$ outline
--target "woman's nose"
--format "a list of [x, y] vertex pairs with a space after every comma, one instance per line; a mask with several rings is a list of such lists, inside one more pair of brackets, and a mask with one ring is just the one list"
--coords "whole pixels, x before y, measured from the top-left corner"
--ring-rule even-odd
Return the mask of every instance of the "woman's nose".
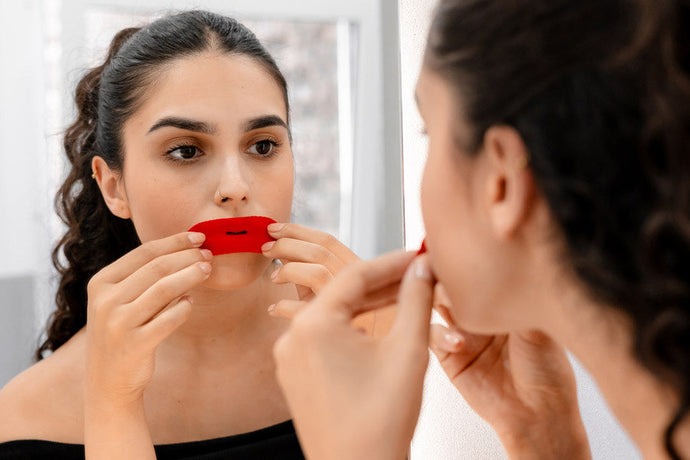
[[238, 157], [234, 155], [226, 159], [220, 172], [220, 177], [214, 200], [217, 205], [232, 204], [236, 206], [246, 203], [249, 197], [249, 185], [243, 165], [241, 161]]

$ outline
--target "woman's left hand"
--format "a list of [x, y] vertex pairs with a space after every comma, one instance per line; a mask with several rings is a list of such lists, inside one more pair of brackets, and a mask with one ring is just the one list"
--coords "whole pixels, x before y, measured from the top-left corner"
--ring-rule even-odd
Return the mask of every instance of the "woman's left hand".
[[294, 223], [276, 223], [268, 225], [268, 233], [277, 240], [264, 244], [262, 248], [263, 255], [272, 259], [279, 259], [283, 265], [272, 274], [273, 281], [278, 284], [289, 283], [296, 284], [299, 300], [284, 299], [272, 306], [271, 314], [275, 316], [291, 317], [319, 292], [342, 268], [360, 259], [346, 246], [332, 235]]
[[[398, 252], [347, 267], [295, 316], [288, 332], [277, 341], [274, 350], [277, 367], [277, 376], [287, 400], [303, 450], [308, 458], [323, 460], [366, 458], [398, 460], [405, 458], [421, 406], [423, 381], [428, 361], [428, 344], [433, 291], [433, 280], [424, 255], [408, 268], [414, 257], [413, 253]], [[395, 321], [387, 335], [378, 339], [362, 333], [351, 324], [354, 316], [397, 299], [398, 303]]]

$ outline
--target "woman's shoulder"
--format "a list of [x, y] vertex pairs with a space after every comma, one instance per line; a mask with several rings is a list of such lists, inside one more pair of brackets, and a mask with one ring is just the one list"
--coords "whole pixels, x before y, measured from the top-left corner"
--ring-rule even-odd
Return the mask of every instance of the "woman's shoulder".
[[50, 356], [30, 367], [15, 377], [0, 390], [0, 443], [14, 440], [31, 439], [53, 440], [63, 442], [80, 442], [83, 438], [83, 422], [82, 407], [83, 403], [84, 349], [83, 337], [78, 334]]

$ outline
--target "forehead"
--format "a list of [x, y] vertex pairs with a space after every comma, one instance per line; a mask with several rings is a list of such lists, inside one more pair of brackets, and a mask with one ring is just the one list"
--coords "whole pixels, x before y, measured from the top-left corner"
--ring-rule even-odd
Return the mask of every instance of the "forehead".
[[148, 123], [165, 116], [182, 116], [221, 123], [235, 121], [240, 122], [249, 118], [270, 113], [287, 118], [286, 108], [282, 90], [270, 73], [256, 60], [246, 56], [214, 52], [206, 52], [201, 54], [178, 59], [165, 66], [146, 91], [142, 104], [126, 124], [132, 127], [142, 124], [142, 128], [148, 129]]

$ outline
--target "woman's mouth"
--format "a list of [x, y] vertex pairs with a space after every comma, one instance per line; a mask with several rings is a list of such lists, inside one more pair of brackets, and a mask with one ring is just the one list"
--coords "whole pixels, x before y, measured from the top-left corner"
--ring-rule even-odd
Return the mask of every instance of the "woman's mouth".
[[204, 233], [207, 237], [201, 248], [209, 249], [214, 255], [218, 255], [244, 252], [261, 253], [261, 247], [264, 243], [275, 240], [268, 234], [267, 225], [277, 222], [270, 218], [262, 216], [249, 216], [245, 217], [225, 218], [206, 221], [195, 224], [189, 231]]

